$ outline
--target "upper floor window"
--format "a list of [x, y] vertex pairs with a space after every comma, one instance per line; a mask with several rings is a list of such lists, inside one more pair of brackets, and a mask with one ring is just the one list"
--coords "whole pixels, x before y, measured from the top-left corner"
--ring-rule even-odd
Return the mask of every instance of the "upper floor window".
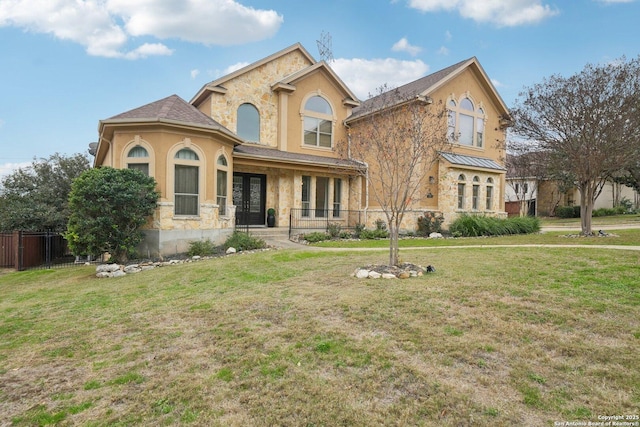
[[237, 112], [237, 132], [238, 136], [247, 141], [254, 142], [260, 142], [260, 119], [258, 109], [253, 105], [249, 103], [244, 103], [239, 106]]
[[452, 100], [448, 101], [448, 137], [461, 145], [470, 146], [483, 147], [484, 141], [485, 115], [484, 108], [476, 107], [470, 98], [465, 97], [460, 100], [459, 104]]
[[149, 155], [146, 149], [139, 145], [137, 145], [128, 152], [127, 157], [127, 168], [132, 169], [138, 170], [145, 174], [145, 175], [149, 176]]
[[323, 98], [317, 95], [308, 99], [304, 107], [304, 145], [328, 148], [332, 148], [333, 116], [333, 112], [329, 103]]

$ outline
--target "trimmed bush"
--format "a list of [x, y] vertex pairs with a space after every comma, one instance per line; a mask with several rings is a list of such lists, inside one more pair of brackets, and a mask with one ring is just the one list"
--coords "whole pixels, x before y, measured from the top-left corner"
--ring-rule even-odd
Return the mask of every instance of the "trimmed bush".
[[189, 248], [187, 254], [189, 257], [196, 256], [207, 256], [212, 255], [218, 252], [218, 247], [209, 239], [204, 240], [194, 241], [189, 243]]
[[324, 232], [313, 232], [304, 235], [304, 239], [310, 243], [314, 243], [331, 239], [330, 235]]
[[340, 236], [341, 230], [341, 225], [338, 223], [329, 223], [327, 226], [327, 232], [331, 238], [335, 238]]
[[455, 236], [469, 237], [488, 236], [494, 236], [516, 234], [525, 234], [534, 233], [540, 231], [540, 222], [538, 218], [532, 217], [516, 217], [503, 219], [481, 215], [475, 215], [463, 214], [450, 225], [449, 229], [450, 233]]
[[235, 248], [238, 251], [244, 251], [249, 250], [262, 249], [266, 247], [266, 242], [262, 239], [252, 236], [247, 233], [238, 231], [234, 231], [232, 235], [225, 241], [224, 246], [225, 250], [231, 247]]
[[364, 239], [381, 239], [386, 238], [390, 235], [386, 229], [381, 229], [377, 228], [374, 230], [370, 230], [366, 229], [360, 232], [359, 238]]
[[578, 206], [560, 206], [555, 209], [555, 216], [559, 218], [579, 218], [580, 216], [580, 207]]
[[422, 236], [429, 236], [432, 232], [442, 233], [442, 224], [444, 221], [444, 217], [440, 214], [436, 214], [435, 212], [431, 212], [427, 211], [429, 212], [425, 212], [424, 216], [419, 217], [417, 221], [417, 235]]

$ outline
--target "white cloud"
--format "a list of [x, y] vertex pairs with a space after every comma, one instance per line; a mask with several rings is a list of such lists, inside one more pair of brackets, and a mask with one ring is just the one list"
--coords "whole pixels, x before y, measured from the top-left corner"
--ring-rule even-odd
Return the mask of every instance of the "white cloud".
[[444, 46], [442, 46], [437, 50], [437, 54], [447, 56], [449, 53], [450, 52], [448, 48]]
[[340, 58], [335, 60], [331, 65], [334, 70], [351, 90], [362, 100], [369, 98], [369, 95], [373, 95], [382, 84], [386, 84], [390, 87], [397, 87], [415, 80], [425, 75], [429, 70], [429, 66], [420, 60], [408, 61], [403, 61], [390, 58], [369, 60], [357, 58], [351, 59], [344, 59]]
[[273, 10], [259, 10], [244, 6], [234, 0], [184, 0], [180, 1], [134, 0], [1, 0], [0, 5], [0, 26], [12, 26], [34, 32], [50, 34], [62, 40], [67, 40], [83, 45], [89, 55], [117, 58], [137, 59], [153, 55], [170, 55], [173, 50], [160, 43], [147, 43], [129, 50], [127, 45], [132, 37], [146, 36], [159, 39], [178, 39], [202, 44], [233, 45], [251, 42], [274, 36], [284, 19]]
[[407, 52], [412, 56], [416, 56], [422, 50], [420, 47], [411, 45], [406, 38], [402, 38], [392, 46], [392, 51], [403, 52]]
[[423, 12], [456, 11], [464, 18], [484, 23], [491, 23], [501, 26], [510, 27], [529, 24], [534, 24], [558, 14], [558, 10], [547, 4], [543, 4], [541, 0], [485, 0], [481, 1], [473, 0], [409, 0], [409, 6]]
[[9, 175], [15, 171], [21, 168], [25, 168], [31, 166], [32, 162], [10, 163], [11, 162], [8, 163], [0, 164], [0, 178]]
[[198, 69], [192, 69], [190, 73], [191, 79], [195, 79], [200, 73], [200, 70]]
[[497, 88], [505, 86], [502, 83], [495, 79], [490, 79], [493, 86]]

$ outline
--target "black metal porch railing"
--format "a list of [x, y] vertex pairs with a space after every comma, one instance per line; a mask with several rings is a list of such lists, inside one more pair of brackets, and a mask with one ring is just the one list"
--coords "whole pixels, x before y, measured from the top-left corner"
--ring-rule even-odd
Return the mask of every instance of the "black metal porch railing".
[[339, 226], [341, 230], [348, 231], [354, 230], [358, 224], [363, 224], [366, 220], [364, 211], [359, 210], [327, 209], [291, 208], [290, 212], [289, 233], [290, 237], [296, 230], [327, 230], [330, 226], [335, 225]]

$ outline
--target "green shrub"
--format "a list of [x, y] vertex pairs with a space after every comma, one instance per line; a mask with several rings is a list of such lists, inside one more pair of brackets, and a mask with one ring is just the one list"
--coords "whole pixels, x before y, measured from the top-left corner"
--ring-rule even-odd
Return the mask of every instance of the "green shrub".
[[360, 234], [359, 238], [364, 239], [378, 239], [387, 238], [389, 234], [387, 230], [385, 229], [379, 229], [377, 228], [373, 230], [364, 229]]
[[342, 239], [348, 239], [352, 238], [352, 234], [347, 231], [341, 231], [338, 237]]
[[266, 247], [266, 242], [259, 238], [252, 236], [248, 233], [238, 231], [234, 231], [232, 235], [225, 241], [224, 246], [225, 249], [232, 247], [238, 251], [242, 251], [258, 249], [262, 249]]
[[354, 228], [354, 234], [355, 238], [360, 238], [361, 233], [366, 229], [365, 225], [361, 223], [357, 223]]
[[304, 239], [310, 243], [314, 243], [322, 241], [328, 240], [331, 238], [328, 233], [322, 232], [312, 232], [304, 235]]
[[381, 219], [377, 219], [375, 222], [376, 230], [379, 231], [386, 231], [387, 227], [387, 225], [385, 221]]
[[327, 226], [327, 232], [331, 238], [335, 238], [339, 236], [341, 232], [341, 225], [338, 223], [329, 223]]
[[434, 212], [427, 211], [424, 215], [418, 218], [417, 223], [417, 235], [422, 236], [429, 236], [432, 232], [442, 233], [442, 223], [444, 222], [444, 218], [441, 214], [437, 214]]
[[560, 206], [555, 209], [555, 216], [559, 218], [579, 218], [580, 216], [580, 207], [578, 206]]
[[206, 256], [215, 254], [217, 252], [218, 248], [211, 240], [207, 239], [205, 240], [193, 241], [189, 243], [189, 248], [187, 254], [189, 257], [196, 256]]
[[449, 229], [450, 233], [454, 236], [463, 237], [493, 236], [515, 234], [526, 234], [538, 232], [540, 229], [540, 222], [538, 218], [534, 217], [516, 217], [503, 219], [489, 216], [463, 214], [452, 223]]

